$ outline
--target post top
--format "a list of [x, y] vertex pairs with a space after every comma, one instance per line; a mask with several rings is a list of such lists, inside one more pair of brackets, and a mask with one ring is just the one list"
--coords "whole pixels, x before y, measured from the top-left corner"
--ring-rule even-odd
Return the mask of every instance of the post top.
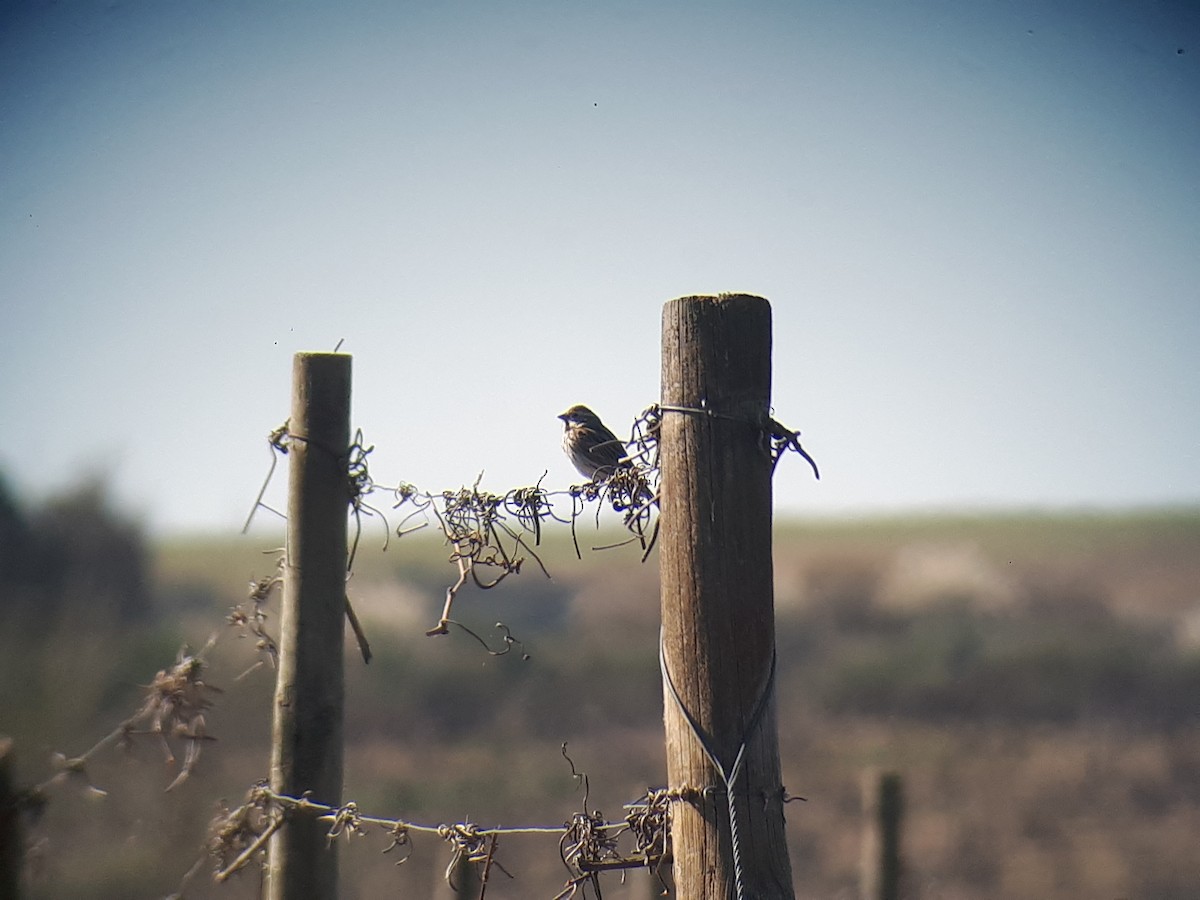
[[664, 306], [684, 304], [688, 305], [737, 306], [764, 306], [767, 310], [771, 309], [769, 301], [760, 296], [751, 294], [726, 292], [714, 295], [692, 295], [682, 296], [666, 302]]

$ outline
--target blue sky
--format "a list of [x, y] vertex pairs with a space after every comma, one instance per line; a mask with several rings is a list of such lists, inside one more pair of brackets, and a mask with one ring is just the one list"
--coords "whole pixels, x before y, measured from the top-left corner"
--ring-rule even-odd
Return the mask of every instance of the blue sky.
[[266, 469], [265, 436], [287, 416], [291, 354], [342, 346], [355, 357], [354, 420], [374, 445], [374, 477], [440, 491], [475, 480], [496, 491], [546, 477], [551, 488], [577, 480], [560, 452], [558, 412], [577, 401], [591, 404], [618, 432], [658, 395], [661, 303], [682, 294], [742, 291], [765, 295], [774, 307], [774, 408], [822, 465], [820, 484], [797, 459], [775, 477], [781, 513], [826, 514], [980, 507], [1097, 507], [1200, 502], [1200, 10], [1187, 3], [906, 2], [788, 3], [214, 3], [6, 4], [0, 31], [0, 469], [29, 499], [106, 471], [121, 505], [158, 530], [237, 529]]

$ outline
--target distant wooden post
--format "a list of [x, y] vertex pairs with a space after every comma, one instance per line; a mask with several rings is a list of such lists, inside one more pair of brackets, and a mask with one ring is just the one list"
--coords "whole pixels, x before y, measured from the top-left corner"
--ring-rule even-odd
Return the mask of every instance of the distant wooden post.
[[22, 839], [20, 825], [20, 806], [14, 780], [13, 742], [11, 738], [0, 737], [0, 900], [16, 900], [21, 896], [22, 855]]
[[861, 900], [899, 900], [902, 870], [901, 849], [901, 829], [903, 813], [902, 779], [899, 773], [870, 770], [863, 777], [864, 829], [861, 860], [860, 893]]
[[[669, 786], [713, 791], [673, 805], [671, 829], [676, 890], [679, 897], [713, 900], [736, 896], [758, 900], [794, 897], [785, 836], [774, 685], [774, 639], [771, 462], [763, 429], [769, 413], [771, 378], [771, 313], [768, 301], [745, 295], [686, 297], [667, 302], [663, 309], [660, 552], [666, 742]], [[737, 865], [723, 778], [704, 751], [705, 741], [728, 777], [746, 743], [734, 793]], [[736, 872], [741, 869], [741, 891], [735, 892]]]
[[[347, 456], [350, 440], [351, 357], [343, 354], [301, 353], [294, 357], [292, 407], [289, 425], [289, 484], [287, 538], [279, 645], [279, 667], [274, 702], [271, 789], [295, 797], [310, 791], [312, 800], [336, 806], [341, 804], [343, 769], [343, 626], [346, 594], [348, 481]], [[327, 839], [328, 826], [307, 815], [295, 814], [270, 841], [266, 895], [271, 900], [334, 900], [338, 895], [337, 847]]]

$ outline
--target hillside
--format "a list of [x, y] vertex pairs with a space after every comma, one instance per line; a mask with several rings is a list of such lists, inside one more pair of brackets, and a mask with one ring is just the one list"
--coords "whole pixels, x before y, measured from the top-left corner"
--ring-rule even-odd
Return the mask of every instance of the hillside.
[[[857, 877], [863, 780], [878, 769], [898, 770], [905, 781], [908, 896], [960, 898], [1193, 897], [1200, 870], [1191, 846], [1200, 817], [1200, 510], [1114, 515], [1022, 515], [779, 523], [775, 540], [779, 708], [785, 784], [801, 801], [788, 806], [789, 839], [798, 897], [853, 896]], [[494, 623], [503, 621], [524, 651], [494, 657], [463, 631], [427, 639], [454, 573], [439, 542], [422, 533], [383, 544], [381, 529], [363, 533], [349, 590], [377, 654], [366, 668], [349, 652], [346, 797], [373, 814], [431, 823], [465, 819], [485, 825], [560, 825], [583, 802], [560, 748], [589, 776], [589, 807], [620, 817], [622, 805], [663, 780], [655, 557], [641, 565], [636, 547], [590, 552], [611, 535], [582, 532], [583, 561], [561, 535], [537, 550], [550, 578], [533, 561], [493, 591], [465, 590], [454, 614], [494, 647], [502, 647]], [[206, 538], [168, 541], [151, 552], [156, 621], [119, 632], [94, 621], [85, 633], [61, 622], [17, 666], [6, 663], [2, 712], [28, 782], [43, 776], [46, 752], [80, 753], [138, 705], [138, 691], [186, 640], [196, 648], [217, 633], [207, 680], [223, 689], [206, 718], [212, 741], [191, 778], [164, 796], [177, 768], [160, 769], [162, 749], [143, 739], [97, 757], [87, 777], [108, 794], [99, 801], [83, 790], [58, 789], [35, 833], [43, 842], [35, 897], [153, 897], [172, 891], [194, 860], [179, 846], [201, 847], [216, 797], [234, 803], [266, 770], [271, 674], [243, 630], [223, 622], [252, 581], [271, 573], [278, 538]], [[398, 869], [378, 853], [388, 844], [381, 830], [345, 844], [345, 897], [430, 894], [450, 856], [436, 836], [416, 835], [410, 860]], [[511, 836], [499, 855], [513, 876], [489, 887], [488, 898], [554, 896], [566, 876], [552, 839]], [[252, 897], [258, 879], [247, 873], [220, 889], [194, 878], [186, 896]], [[605, 883], [605, 897], [650, 897], [643, 872], [628, 884]]]

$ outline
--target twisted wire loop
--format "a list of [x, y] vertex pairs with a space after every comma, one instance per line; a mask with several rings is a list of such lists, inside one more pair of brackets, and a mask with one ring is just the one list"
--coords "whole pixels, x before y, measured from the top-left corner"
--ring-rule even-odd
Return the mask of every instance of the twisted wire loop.
[[363, 431], [358, 429], [342, 463], [346, 474], [346, 486], [351, 512], [355, 522], [355, 533], [348, 553], [347, 572], [352, 570], [362, 532], [362, 516], [379, 515], [386, 522], [386, 518], [381, 511], [368, 504], [364, 498], [372, 492], [373, 484], [368, 465], [368, 457], [375, 449], [373, 445], [367, 446], [364, 441]]
[[771, 470], [773, 474], [779, 461], [788, 450], [792, 450], [797, 453], [808, 462], [814, 473], [815, 479], [820, 480], [819, 470], [816, 462], [805, 450], [799, 442], [801, 431], [794, 431], [780, 423], [772, 417], [768, 416], [764, 431], [769, 440], [772, 463]]
[[251, 787], [241, 805], [233, 809], [224, 806], [223, 812], [214, 817], [210, 825], [206, 851], [215, 863], [213, 877], [218, 882], [223, 882], [239, 871], [257, 856], [263, 857], [268, 839], [283, 825], [284, 814], [274, 803], [267, 784], [264, 780]]
[[290, 440], [289, 430], [290, 424], [290, 417], [268, 435], [268, 444], [271, 460], [270, 466], [242, 528], [243, 535], [247, 532], [258, 509], [263, 508], [282, 518], [286, 518], [284, 514], [274, 509], [263, 502], [263, 498], [271, 482], [280, 456], [285, 455], [289, 452]]
[[775, 684], [777, 656], [773, 648], [769, 669], [758, 691], [751, 714], [739, 739], [738, 749], [732, 764], [726, 766], [719, 757], [719, 751], [713, 740], [686, 706], [675, 685], [666, 657], [664, 637], [660, 634], [659, 656], [661, 669], [673, 700], [684, 717], [706, 756], [720, 775], [723, 783], [730, 834], [736, 899], [745, 899], [744, 878], [739, 828], [739, 813], [736, 791], [737, 781], [743, 770], [748, 743], [755, 732], [765, 712]]
[[814, 473], [815, 479], [820, 480], [819, 470], [816, 462], [800, 443], [801, 432], [784, 426], [769, 414], [751, 415], [739, 415], [718, 411], [708, 406], [706, 401], [702, 401], [700, 408], [672, 405], [661, 405], [657, 407], [659, 416], [666, 412], [703, 416], [710, 418], [744, 423], [760, 431], [763, 443], [763, 448], [771, 460], [771, 470], [773, 474], [782, 456], [790, 449], [807, 461]]
[[361, 836], [365, 835], [364, 823], [355, 802], [349, 801], [334, 812], [327, 835], [331, 844], [338, 837], [344, 835], [348, 838], [356, 835]]
[[394, 865], [398, 866], [403, 865], [410, 857], [412, 847], [410, 837], [410, 829], [407, 823], [397, 821], [394, 825], [388, 828], [388, 834], [392, 842], [381, 852], [386, 854], [399, 847], [402, 851], [402, 855]]
[[480, 881], [484, 891], [492, 867], [498, 869], [510, 878], [514, 877], [494, 858], [498, 839], [498, 830], [481, 831], [474, 823], [465, 822], [455, 824], [438, 826], [438, 835], [452, 847], [452, 855], [444, 874], [447, 885], [455, 892], [459, 892], [459, 886], [454, 883], [453, 875], [463, 861], [476, 864], [482, 869]]
[[646, 860], [646, 865], [655, 866], [670, 856], [670, 835], [669, 826], [670, 804], [680, 799], [677, 792], [664, 788], [647, 790], [643, 797], [624, 807], [627, 811], [626, 823], [635, 843], [634, 854]]
[[[675, 797], [672, 791], [648, 789], [640, 799], [625, 805], [626, 815], [623, 822], [607, 822], [599, 810], [588, 812], [589, 783], [586, 773], [577, 771], [563, 743], [562, 754], [571, 766], [571, 774], [584, 787], [583, 809], [571, 816], [559, 844], [560, 856], [570, 875], [563, 889], [554, 899], [561, 900], [572, 897], [590, 885], [598, 899], [600, 894], [599, 875], [604, 872], [646, 867], [653, 871], [665, 888], [666, 884], [659, 869], [669, 852], [669, 804]], [[633, 851], [623, 852], [620, 847], [621, 838], [628, 833], [633, 839]]]
[[[338, 467], [345, 473], [348, 502], [355, 522], [354, 538], [348, 551], [347, 580], [352, 569], [362, 531], [362, 517], [383, 514], [365, 502], [365, 498], [373, 487], [366, 459], [375, 447], [365, 445], [362, 429], [358, 429], [351, 444], [343, 454], [324, 448], [336, 458]], [[251, 585], [250, 598], [252, 610], [248, 612], [239, 606], [235, 608], [229, 619], [231, 625], [244, 627], [257, 638], [258, 649], [265, 651], [272, 665], [276, 664], [278, 653], [275, 642], [262, 627], [266, 617], [261, 609], [274, 587], [282, 583], [281, 577], [269, 576]], [[242, 529], [243, 535], [247, 532], [259, 508], [265, 509], [286, 520], [286, 515], [265, 503], [263, 499], [274, 474], [280, 456], [287, 455], [293, 442], [309, 440], [304, 436], [291, 433], [289, 419], [267, 436], [271, 455], [271, 464]], [[365, 663], [369, 663], [372, 654], [365, 633], [347, 595], [344, 602], [346, 615]], [[281, 556], [277, 566], [281, 571], [285, 563], [285, 556]]]
[[620, 860], [616, 834], [609, 834], [601, 814], [598, 810], [591, 813], [584, 811], [575, 813], [567, 824], [559, 845], [560, 859], [571, 874], [564, 888], [554, 899], [574, 897], [582, 885], [591, 884], [597, 896], [600, 896], [599, 881], [599, 872], [606, 862]]
[[[263, 655], [273, 669], [277, 666], [279, 653], [277, 641], [268, 631], [266, 625], [269, 615], [264, 608], [276, 590], [282, 586], [285, 559], [280, 549], [279, 553], [274, 571], [269, 574], [249, 583], [246, 603], [234, 605], [226, 619], [227, 624], [242, 631], [241, 637], [250, 636], [254, 641], [255, 650]], [[260, 658], [234, 680], [240, 680], [263, 664], [264, 660]]]
[[[355, 524], [354, 536], [347, 555], [346, 580], [350, 579], [362, 531], [362, 519], [364, 515], [369, 516], [377, 515], [386, 522], [386, 518], [381, 511], [367, 503], [365, 498], [372, 490], [372, 481], [367, 460], [374, 447], [366, 445], [362, 429], [357, 429], [353, 440], [344, 457], [341, 461], [346, 474], [346, 486], [351, 511]], [[345, 614], [365, 664], [369, 664], [372, 654], [368, 640], [347, 593], [344, 598], [344, 608]]]
[[456, 596], [469, 580], [481, 589], [493, 588], [510, 575], [519, 573], [527, 555], [533, 558], [545, 576], [549, 574], [534, 548], [540, 541], [542, 520], [550, 515], [551, 508], [547, 493], [539, 485], [514, 489], [501, 495], [479, 490], [481, 475], [470, 488], [442, 492], [438, 497], [409, 490], [398, 501], [397, 508], [418, 496], [426, 498], [420, 510], [432, 513], [451, 549], [450, 561], [458, 567], [459, 577], [447, 590], [442, 614], [437, 624], [427, 631], [428, 635], [445, 634], [455, 622], [450, 617]]

